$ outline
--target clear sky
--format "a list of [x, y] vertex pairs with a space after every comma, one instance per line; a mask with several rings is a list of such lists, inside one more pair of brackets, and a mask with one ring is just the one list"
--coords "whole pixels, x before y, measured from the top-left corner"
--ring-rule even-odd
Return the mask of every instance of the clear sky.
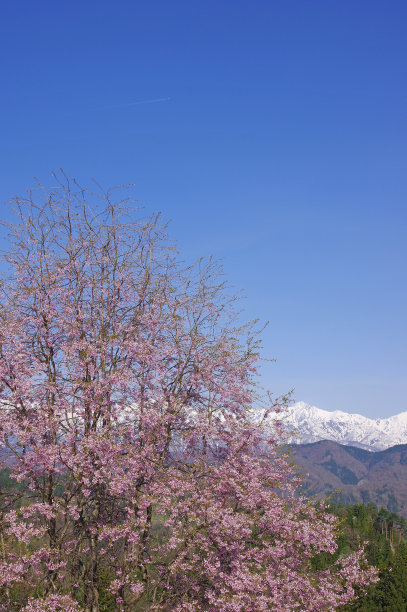
[[171, 232], [187, 261], [208, 253], [223, 259], [228, 280], [245, 291], [247, 316], [271, 321], [264, 334], [265, 355], [278, 361], [263, 367], [262, 384], [279, 394], [294, 386], [296, 398], [329, 410], [340, 409], [376, 417], [407, 410], [406, 256], [407, 202], [407, 2], [391, 0], [264, 0], [24, 1], [0, 3], [1, 86], [0, 107], [0, 203], [32, 186], [34, 175], [46, 184], [59, 166], [85, 184], [93, 176], [106, 187], [134, 181], [140, 202], [172, 219]]

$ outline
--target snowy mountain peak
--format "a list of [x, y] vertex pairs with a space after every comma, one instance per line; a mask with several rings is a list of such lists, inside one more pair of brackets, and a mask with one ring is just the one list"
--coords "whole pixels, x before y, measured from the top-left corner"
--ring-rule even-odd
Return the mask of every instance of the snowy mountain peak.
[[330, 412], [307, 404], [300, 401], [290, 407], [284, 420], [288, 428], [293, 431], [292, 442], [301, 443], [309, 443], [324, 439], [332, 440], [341, 444], [350, 445], [374, 451], [383, 450], [397, 444], [407, 444], [407, 412], [403, 412], [388, 418], [378, 419], [371, 419], [359, 414], [350, 414], [339, 410]]

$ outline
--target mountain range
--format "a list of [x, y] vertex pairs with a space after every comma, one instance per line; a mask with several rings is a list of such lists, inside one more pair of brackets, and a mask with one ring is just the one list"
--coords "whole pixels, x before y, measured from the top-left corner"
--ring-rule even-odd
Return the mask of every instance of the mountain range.
[[364, 503], [374, 502], [378, 507], [385, 506], [388, 510], [407, 516], [407, 445], [397, 445], [382, 451], [373, 452], [351, 446], [341, 445], [333, 441], [323, 440], [311, 444], [293, 445], [291, 451], [299, 472], [303, 474], [303, 491], [308, 494], [325, 497], [333, 494], [335, 499], [347, 504]]
[[302, 402], [298, 402], [288, 409], [287, 413], [283, 419], [287, 429], [291, 432], [290, 442], [298, 444], [311, 443], [322, 440], [331, 440], [343, 445], [353, 446], [372, 451], [380, 451], [399, 444], [407, 444], [407, 412], [403, 412], [387, 418], [371, 419], [359, 414], [351, 414], [341, 411], [329, 412]]
[[347, 504], [374, 502], [378, 507], [384, 506], [389, 510], [407, 516], [407, 411], [387, 418], [371, 419], [359, 414], [352, 414], [341, 411], [329, 412], [302, 402], [298, 402], [289, 408], [283, 418], [289, 436], [288, 441], [297, 468], [303, 475], [303, 489], [305, 493], [324, 497], [333, 495], [335, 499]]

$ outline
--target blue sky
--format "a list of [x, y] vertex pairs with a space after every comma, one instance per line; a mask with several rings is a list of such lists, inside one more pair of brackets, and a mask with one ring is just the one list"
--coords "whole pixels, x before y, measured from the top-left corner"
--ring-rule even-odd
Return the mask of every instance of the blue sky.
[[34, 175], [46, 184], [59, 167], [86, 184], [92, 176], [106, 187], [134, 181], [137, 198], [150, 210], [160, 210], [172, 221], [171, 232], [187, 261], [208, 253], [223, 259], [228, 280], [246, 293], [246, 316], [271, 321], [264, 334], [265, 355], [278, 360], [262, 367], [262, 384], [279, 394], [295, 387], [295, 397], [329, 410], [341, 409], [377, 418], [407, 409], [406, 375], [407, 355], [406, 309], [407, 81], [407, 3], [390, 0], [293, 1], [189, 0], [30, 2], [3, 2], [0, 9], [1, 84], [0, 109], [0, 201], [7, 216], [4, 202], [33, 184]]

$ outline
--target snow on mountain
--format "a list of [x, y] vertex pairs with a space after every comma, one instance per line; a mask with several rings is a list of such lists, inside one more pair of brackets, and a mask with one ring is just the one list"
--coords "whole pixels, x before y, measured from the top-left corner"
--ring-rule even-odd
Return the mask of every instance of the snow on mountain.
[[382, 450], [398, 444], [407, 444], [407, 411], [388, 418], [378, 419], [371, 419], [359, 414], [351, 414], [340, 411], [329, 412], [307, 404], [303, 402], [298, 402], [290, 407], [284, 421], [289, 429], [294, 432], [290, 442], [301, 443], [308, 443], [323, 440], [332, 440], [338, 443], [362, 448], [374, 451]]

